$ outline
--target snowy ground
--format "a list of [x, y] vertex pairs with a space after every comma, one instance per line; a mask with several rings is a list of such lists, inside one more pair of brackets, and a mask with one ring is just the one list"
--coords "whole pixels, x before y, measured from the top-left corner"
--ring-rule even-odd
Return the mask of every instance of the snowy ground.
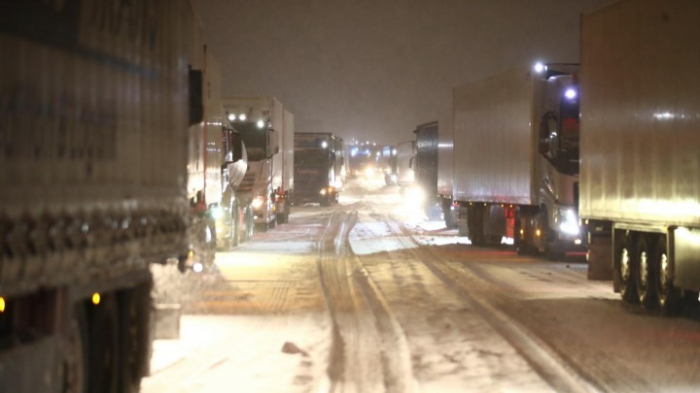
[[663, 318], [620, 301], [608, 282], [587, 282], [585, 261], [575, 257], [559, 263], [517, 256], [510, 247], [477, 248], [438, 221], [429, 221], [417, 208], [406, 203], [396, 187], [384, 187], [380, 182], [356, 181], [342, 194], [339, 205], [323, 208], [314, 205], [294, 207], [289, 223], [254, 236], [253, 240], [230, 252], [217, 254], [217, 268], [202, 274], [175, 274], [169, 270], [156, 272], [159, 289], [183, 305], [180, 340], [156, 340], [151, 366], [152, 375], [142, 381], [142, 392], [401, 392], [700, 391], [700, 320], [696, 311], [679, 318]]

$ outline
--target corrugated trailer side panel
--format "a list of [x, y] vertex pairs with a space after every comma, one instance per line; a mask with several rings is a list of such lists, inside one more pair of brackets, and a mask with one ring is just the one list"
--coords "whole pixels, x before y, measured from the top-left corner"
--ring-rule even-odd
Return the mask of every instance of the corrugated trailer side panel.
[[453, 108], [451, 107], [443, 111], [439, 119], [438, 130], [438, 168], [437, 189], [438, 195], [451, 196], [453, 192], [453, 140], [454, 136], [453, 131]]
[[[509, 71], [453, 90], [454, 115], [454, 186], [455, 200], [521, 204], [531, 204], [534, 198], [534, 192], [532, 184], [533, 162], [531, 155], [534, 151], [532, 134], [530, 129], [532, 105], [530, 100], [532, 86], [530, 74], [524, 68]], [[530, 146], [526, 150], [522, 146]]]
[[697, 48], [700, 41], [700, 3], [692, 0], [680, 0], [661, 2], [650, 0], [626, 0], [600, 11], [584, 16], [582, 22], [582, 106], [580, 210], [582, 217], [658, 226], [675, 225], [700, 226], [700, 72], [700, 52]]
[[[129, 9], [134, 18], [134, 31], [110, 29], [107, 25], [115, 15], [107, 2], [84, 2], [73, 2], [64, 8], [38, 7], [32, 11], [38, 19], [40, 14], [47, 18], [43, 23], [64, 23], [72, 29], [59, 37], [50, 34], [51, 28], [43, 30], [28, 25], [10, 9], [2, 10], [8, 18], [3, 18], [0, 39], [0, 134], [3, 148], [0, 158], [0, 203], [9, 210], [14, 211], [50, 205], [80, 204], [98, 201], [111, 202], [141, 197], [181, 197], [186, 176], [183, 125], [187, 124], [186, 44], [191, 21], [181, 19], [190, 12], [187, 2], [149, 2]], [[156, 13], [159, 18], [147, 19]]]
[[5, 296], [39, 287], [74, 283], [78, 277], [102, 278], [128, 271], [142, 271], [147, 261], [186, 253], [185, 228], [187, 216], [186, 194], [186, 129], [188, 122], [188, 45], [193, 24], [193, 15], [189, 2], [160, 0], [136, 4], [132, 7], [116, 8], [108, 1], [73, 1], [56, 8], [51, 2], [10, 2], [0, 17], [0, 213], [4, 228], [14, 234], [2, 237], [2, 248], [12, 252], [0, 254], [0, 285]]

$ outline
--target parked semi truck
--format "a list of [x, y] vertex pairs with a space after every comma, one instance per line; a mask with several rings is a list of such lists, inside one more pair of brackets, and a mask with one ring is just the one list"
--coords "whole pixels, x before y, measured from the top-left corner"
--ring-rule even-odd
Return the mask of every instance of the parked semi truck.
[[337, 137], [330, 133], [295, 133], [294, 138], [294, 152], [295, 156], [294, 167], [294, 176], [296, 180], [295, 192], [293, 198], [293, 203], [319, 203], [324, 207], [338, 202], [339, 194], [344, 184], [343, 176], [344, 168], [344, 148], [342, 138]]
[[590, 245], [589, 278], [606, 278], [612, 272], [614, 289], [626, 300], [672, 313], [685, 301], [697, 302], [700, 287], [700, 131], [700, 78], [696, 72], [700, 67], [700, 57], [695, 49], [700, 41], [700, 3], [689, 0], [658, 1], [648, 0], [623, 0], [582, 18], [582, 112], [580, 210]]
[[437, 195], [440, 202], [446, 227], [451, 228], [455, 227], [458, 222], [458, 216], [459, 206], [454, 204], [453, 193], [453, 126], [453, 118], [454, 114], [452, 106], [442, 111], [440, 115], [438, 125], [437, 148]]
[[151, 276], [148, 263], [185, 258], [188, 251], [187, 160], [187, 126], [201, 121], [201, 97], [188, 96], [190, 82], [197, 78], [189, 72], [191, 33], [195, 18], [189, 1], [162, 1], [123, 3], [96, 0], [63, 2], [21, 1], [4, 3], [0, 18], [0, 146], [0, 279], [0, 391], [9, 392], [135, 392], [148, 369], [150, 354]]
[[416, 136], [416, 151], [413, 164], [414, 168], [415, 184], [414, 184], [422, 198], [421, 207], [429, 219], [439, 219], [441, 214], [442, 207], [441, 205], [442, 201], [438, 199], [437, 185], [438, 181], [438, 121], [433, 121], [416, 126], [418, 127], [413, 131]]
[[216, 249], [229, 249], [250, 238], [253, 231], [253, 220], [251, 198], [236, 194], [247, 170], [247, 154], [241, 133], [234, 130], [225, 115], [221, 99], [221, 79], [220, 66], [203, 42], [203, 31], [200, 27], [193, 33], [193, 45], [192, 66], [193, 72], [201, 75], [201, 83], [196, 86], [202, 93], [203, 101], [203, 121], [190, 127], [189, 136], [188, 184], [187, 188], [193, 220], [190, 243], [192, 252], [187, 264], [196, 269], [213, 265]]
[[578, 67], [573, 65], [539, 64], [534, 69], [518, 68], [454, 89], [454, 199], [460, 203], [459, 219], [474, 244], [481, 245], [513, 239], [519, 252], [524, 253], [534, 251], [558, 258], [567, 251], [582, 249], [577, 212], [578, 181], [579, 101], [576, 74]]
[[250, 199], [253, 211], [254, 223], [264, 231], [288, 220], [290, 204], [289, 198], [293, 194], [294, 182], [294, 116], [290, 111], [284, 108], [281, 102], [274, 97], [237, 97], [224, 99], [223, 102], [227, 117], [235, 129], [240, 132], [247, 150], [248, 168], [242, 183], [235, 194], [242, 199]]

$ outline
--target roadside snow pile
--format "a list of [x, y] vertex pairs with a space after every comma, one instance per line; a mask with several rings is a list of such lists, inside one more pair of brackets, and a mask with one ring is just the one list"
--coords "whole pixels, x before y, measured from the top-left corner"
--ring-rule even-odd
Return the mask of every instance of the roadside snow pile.
[[458, 229], [446, 228], [443, 221], [408, 221], [404, 222], [404, 226], [413, 232], [413, 238], [422, 245], [435, 245], [439, 246], [453, 244], [462, 244], [469, 245], [472, 243], [467, 236], [458, 236]]

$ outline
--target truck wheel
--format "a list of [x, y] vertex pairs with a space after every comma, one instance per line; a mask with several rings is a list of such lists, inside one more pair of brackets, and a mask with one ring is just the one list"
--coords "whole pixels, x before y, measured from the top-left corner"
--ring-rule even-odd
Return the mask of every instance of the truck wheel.
[[89, 374], [88, 355], [88, 335], [85, 309], [83, 304], [79, 304], [75, 308], [67, 333], [67, 347], [66, 356], [64, 360], [64, 386], [63, 391], [67, 393], [82, 393], [86, 392], [87, 378]]
[[675, 315], [678, 310], [678, 306], [680, 298], [680, 291], [674, 287], [673, 281], [671, 277], [671, 262], [668, 255], [665, 235], [661, 236], [657, 245], [653, 263], [657, 272], [656, 281], [656, 290], [658, 306], [663, 314], [668, 316]]
[[121, 346], [120, 358], [122, 362], [121, 392], [128, 393], [134, 393], [139, 391], [141, 377], [146, 374], [149, 367], [150, 349], [150, 334], [149, 330], [151, 303], [150, 293], [152, 285], [148, 282], [124, 291], [119, 294], [119, 303], [120, 309], [119, 318], [121, 334], [120, 338]]
[[514, 244], [518, 255], [525, 256], [533, 254], [532, 249], [528, 242], [529, 232], [529, 228], [527, 228], [527, 223], [529, 220], [528, 214], [519, 211], [516, 215], [514, 229]]
[[647, 236], [643, 235], [639, 235], [635, 255], [637, 267], [635, 277], [636, 280], [635, 285], [637, 290], [638, 300], [640, 304], [646, 308], [651, 308], [655, 293], [655, 275], [652, 253], [648, 244]]
[[253, 236], [254, 232], [254, 226], [252, 209], [248, 205], [245, 209], [245, 230], [244, 241], [246, 242], [250, 240]]
[[637, 268], [634, 255], [632, 253], [630, 245], [631, 241], [630, 237], [626, 237], [622, 239], [617, 251], [616, 272], [614, 273], [618, 276], [619, 284], [619, 290], [621, 297], [625, 302], [632, 303], [636, 302], [638, 300], [635, 286], [636, 281], [635, 278]]
[[231, 236], [229, 249], [238, 246], [241, 242], [241, 215], [242, 211], [238, 203], [237, 199], [233, 204], [231, 211], [231, 217], [230, 230]]
[[88, 392], [116, 393], [119, 391], [120, 367], [119, 318], [118, 307], [115, 294], [104, 294], [98, 305], [88, 305], [88, 330], [89, 334], [88, 347], [88, 361], [90, 365], [88, 379]]
[[588, 241], [588, 251], [586, 257], [587, 258], [588, 270], [587, 276], [588, 280], [611, 280], [612, 278], [611, 258], [612, 254], [611, 236], [594, 236], [589, 232], [587, 233]]

